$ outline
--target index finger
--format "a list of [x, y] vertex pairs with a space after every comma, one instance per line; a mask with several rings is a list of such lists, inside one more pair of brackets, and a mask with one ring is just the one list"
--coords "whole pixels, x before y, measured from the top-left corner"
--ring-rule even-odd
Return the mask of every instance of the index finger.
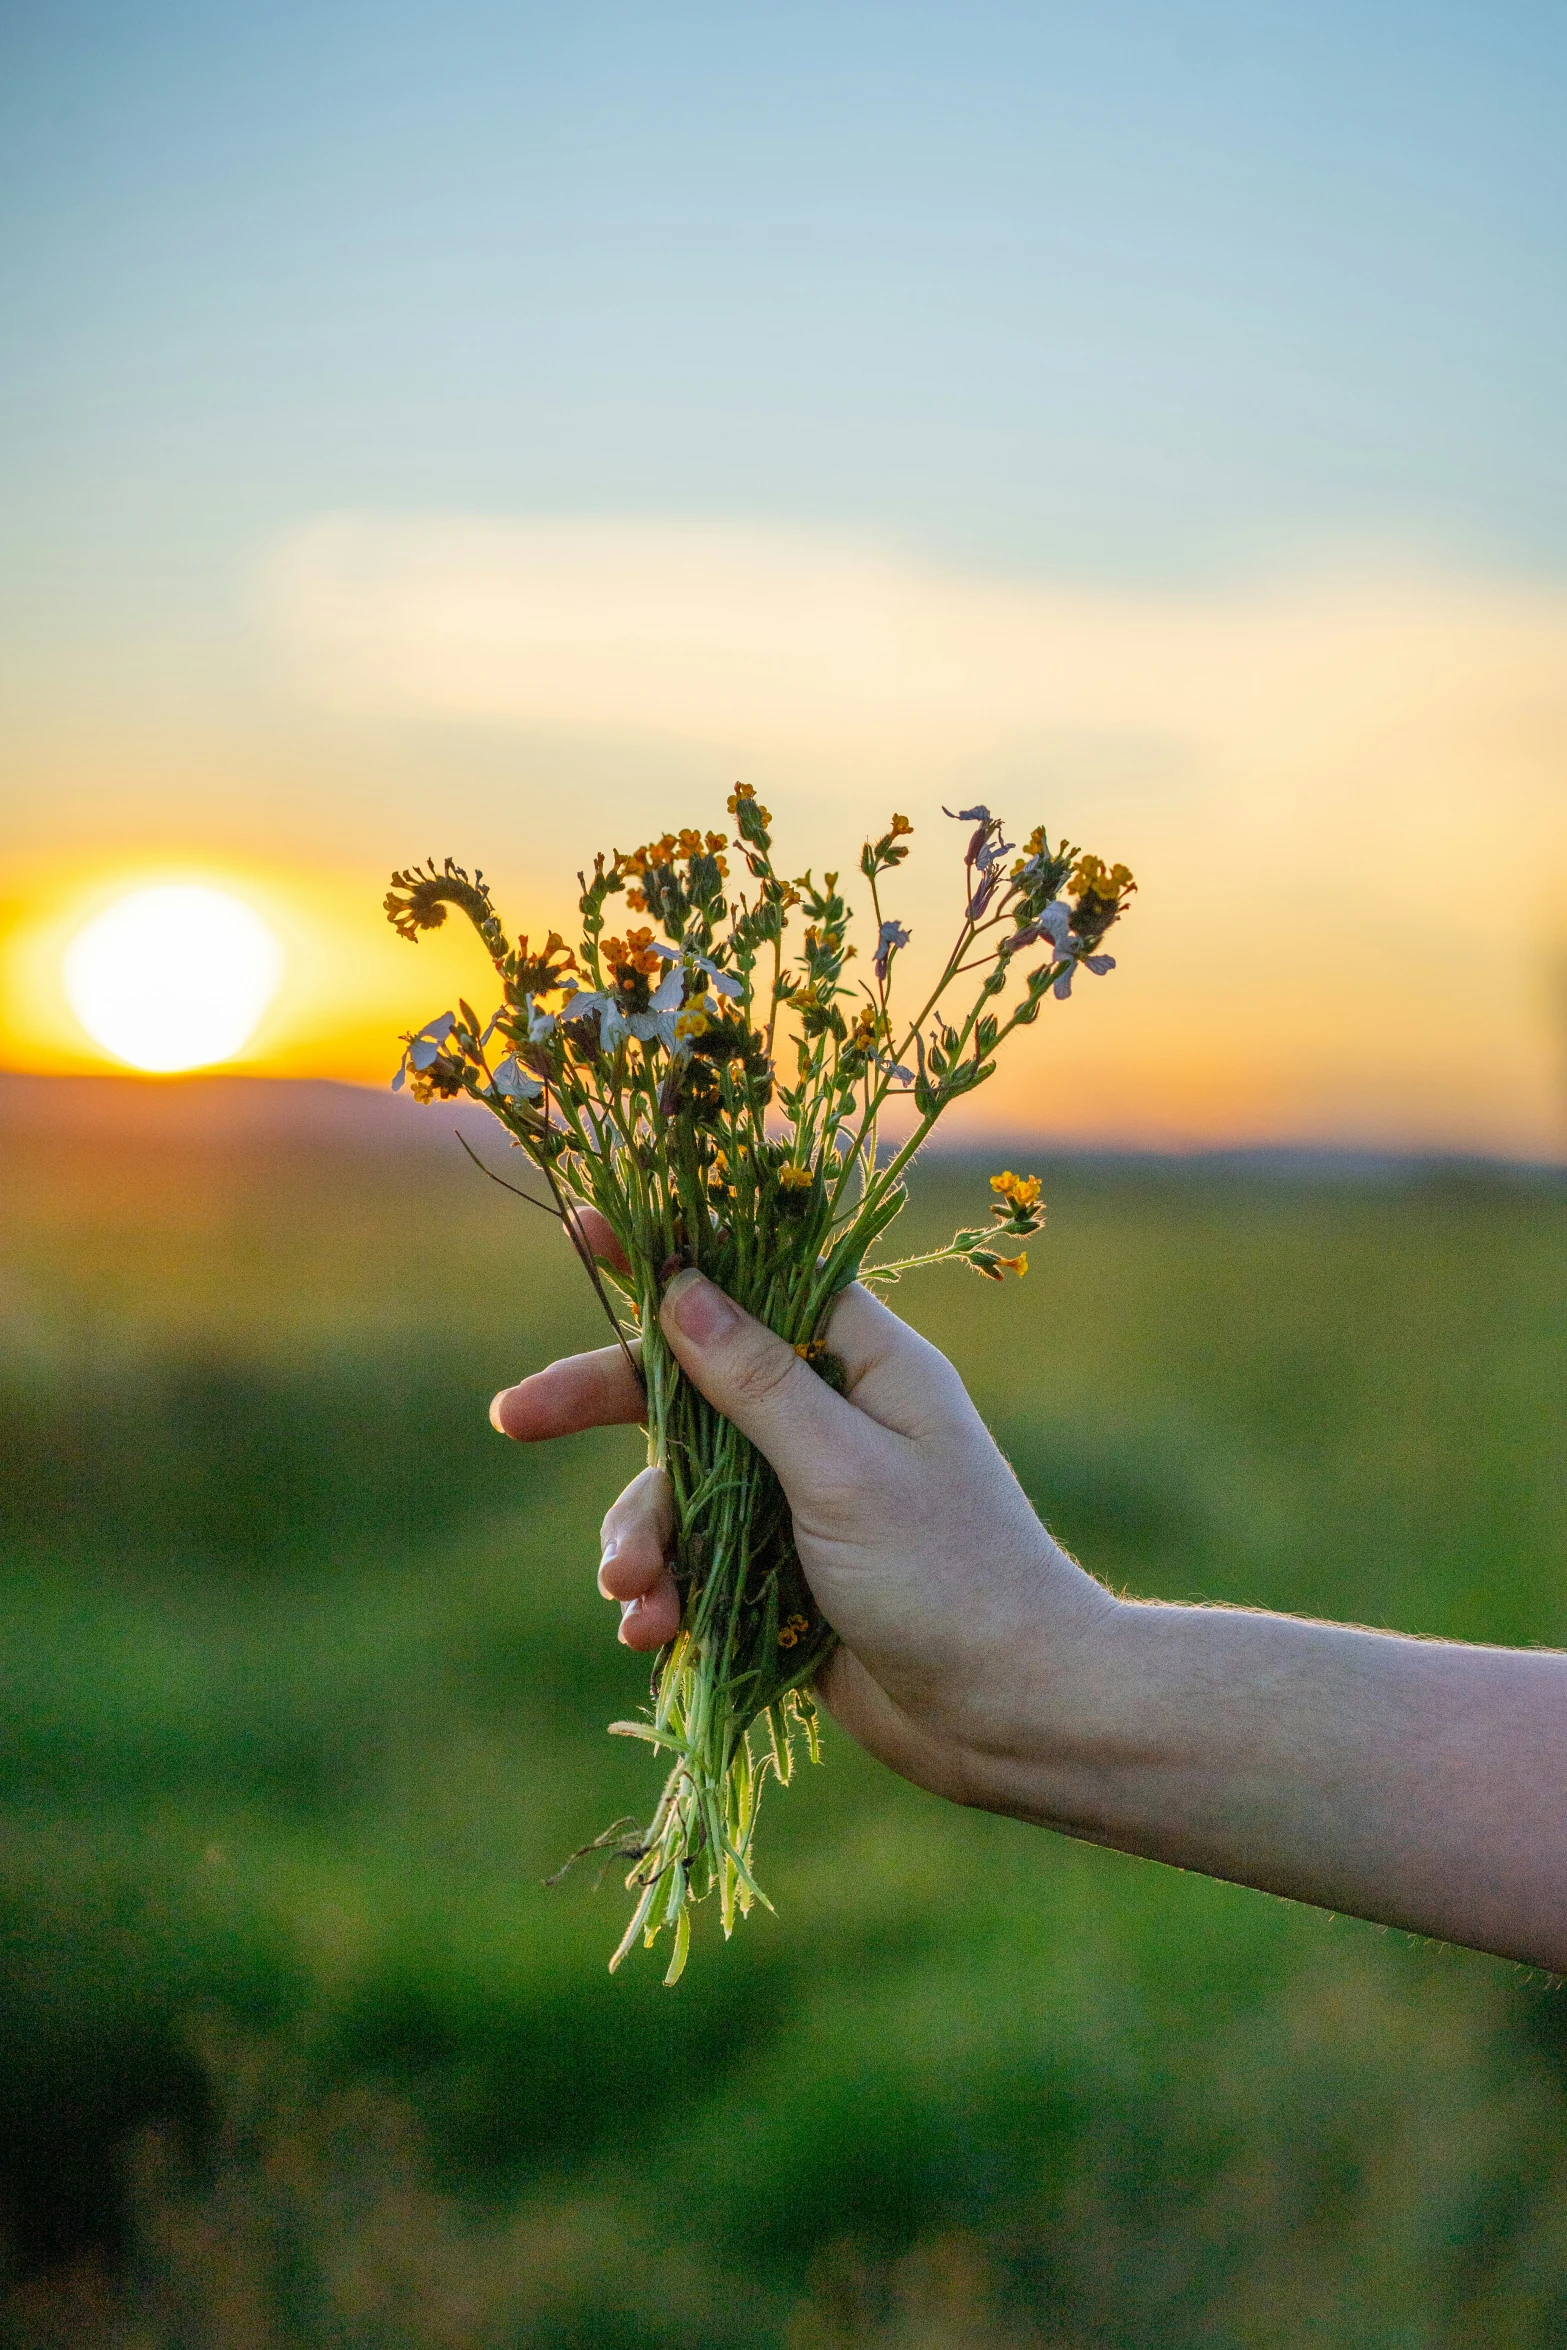
[[619, 1348], [608, 1348], [562, 1359], [497, 1394], [490, 1405], [490, 1420], [499, 1432], [522, 1442], [542, 1441], [601, 1425], [638, 1424], [646, 1420], [646, 1396]]

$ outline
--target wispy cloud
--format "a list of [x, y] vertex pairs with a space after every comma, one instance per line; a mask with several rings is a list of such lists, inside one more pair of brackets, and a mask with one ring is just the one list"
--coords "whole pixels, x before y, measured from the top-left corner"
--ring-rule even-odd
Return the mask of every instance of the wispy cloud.
[[1200, 749], [1278, 743], [1281, 725], [1318, 740], [1391, 708], [1488, 704], [1561, 674], [1567, 595], [1366, 566], [1229, 593], [1118, 591], [955, 570], [829, 533], [770, 526], [599, 519], [517, 520], [333, 516], [296, 529], [273, 550], [262, 571], [265, 610], [302, 677], [337, 702], [506, 727], [724, 744], [759, 736], [806, 745], [919, 744], [935, 759], [1046, 732], [1141, 733]]
[[[889, 790], [934, 806], [950, 787], [1026, 800], [1133, 860], [1149, 881], [1138, 914], [1134, 980], [1060, 1045], [1086, 1123], [1116, 1122], [1115, 1102], [1136, 1099], [1142, 1124], [1170, 1132], [1347, 1130], [1550, 1150], [1561, 1148], [1560, 1072], [1548, 969], [1567, 924], [1567, 592], [1369, 562], [1217, 592], [1106, 588], [961, 571], [837, 535], [772, 527], [636, 520], [337, 517], [302, 526], [269, 553], [260, 584], [267, 620], [299, 684], [343, 710], [596, 745], [661, 746], [759, 778], [788, 773], [802, 799], [830, 799], [848, 827], [873, 820]], [[586, 833], [626, 828], [614, 807]]]

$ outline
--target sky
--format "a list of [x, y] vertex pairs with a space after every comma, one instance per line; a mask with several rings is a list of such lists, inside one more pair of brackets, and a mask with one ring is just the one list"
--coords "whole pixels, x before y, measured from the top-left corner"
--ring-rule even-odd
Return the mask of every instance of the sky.
[[975, 1115], [1087, 1141], [1358, 1141], [1567, 1156], [1567, 305], [1563, 298], [1567, 16], [1519, 5], [753, 6], [236, 5], [14, 0], [0, 13], [1, 605], [0, 1062], [66, 1070], [107, 1065], [62, 998], [59, 973], [73, 930], [135, 881], [192, 878], [230, 888], [263, 911], [287, 949], [284, 986], [238, 1066], [383, 1081], [396, 1034], [478, 977], [449, 940], [412, 953], [378, 925], [386, 869], [448, 848], [496, 875], [514, 928], [563, 917], [584, 854], [719, 813], [737, 775], [761, 789], [801, 865], [852, 864], [861, 832], [897, 806], [917, 823], [905, 904], [922, 953], [949, 916], [956, 834], [939, 811], [979, 799], [1132, 863], [1142, 885], [1114, 975], [1059, 1009]]

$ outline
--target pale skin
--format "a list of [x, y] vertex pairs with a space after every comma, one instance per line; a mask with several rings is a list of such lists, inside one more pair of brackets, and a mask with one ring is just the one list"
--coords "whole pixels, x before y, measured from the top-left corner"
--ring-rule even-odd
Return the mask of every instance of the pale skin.
[[[1040, 1523], [947, 1359], [862, 1288], [840, 1298], [826, 1335], [849, 1372], [843, 1397], [698, 1274], [682, 1274], [666, 1293], [662, 1328], [688, 1376], [770, 1459], [788, 1496], [801, 1558], [820, 1608], [842, 1636], [818, 1692], [843, 1729], [893, 1770], [936, 1794], [1168, 1863], [1546, 1968], [1567, 1972], [1567, 1654], [1442, 1643], [1265, 1613], [1120, 1600], [1070, 1558]], [[648, 1468], [628, 1486], [604, 1518], [599, 1590], [623, 1610], [619, 1638], [632, 1649], [656, 1651], [678, 1627], [667, 1480]], [[497, 1395], [490, 1415], [501, 1432], [525, 1442], [642, 1418], [642, 1394], [622, 1354], [613, 1348], [560, 1361]], [[600, 1255], [616, 1258], [607, 1227], [587, 1211], [583, 1228]]]

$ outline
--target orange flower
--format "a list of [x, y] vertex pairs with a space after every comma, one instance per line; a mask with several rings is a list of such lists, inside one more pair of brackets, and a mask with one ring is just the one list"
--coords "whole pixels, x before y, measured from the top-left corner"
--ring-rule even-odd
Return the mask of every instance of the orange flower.
[[625, 941], [614, 937], [605, 939], [602, 951], [605, 959], [622, 984], [632, 984], [637, 976], [650, 976], [662, 969], [662, 959], [652, 947], [653, 933], [649, 927], [630, 931]]

